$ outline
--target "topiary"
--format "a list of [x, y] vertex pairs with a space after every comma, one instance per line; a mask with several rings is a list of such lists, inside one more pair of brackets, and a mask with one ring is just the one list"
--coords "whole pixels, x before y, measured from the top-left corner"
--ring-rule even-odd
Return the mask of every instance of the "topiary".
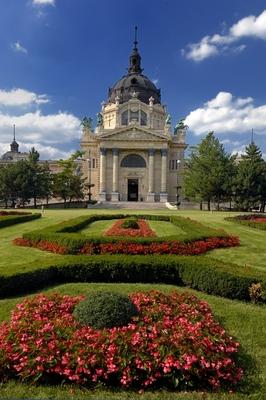
[[137, 218], [133, 217], [129, 218], [125, 219], [126, 220], [122, 223], [121, 227], [127, 229], [139, 229], [139, 226]]
[[138, 311], [136, 307], [128, 297], [119, 293], [107, 292], [98, 292], [87, 297], [87, 298], [76, 305], [73, 312], [75, 318], [83, 325], [88, 325], [95, 329], [99, 329], [117, 327], [125, 326], [130, 322], [131, 318], [138, 315]]

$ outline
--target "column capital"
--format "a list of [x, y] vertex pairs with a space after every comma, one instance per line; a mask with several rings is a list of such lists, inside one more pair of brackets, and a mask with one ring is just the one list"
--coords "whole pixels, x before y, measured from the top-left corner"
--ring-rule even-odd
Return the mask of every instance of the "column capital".
[[155, 150], [153, 149], [149, 149], [148, 152], [149, 157], [150, 156], [154, 156]]
[[112, 149], [113, 155], [118, 155], [119, 153], [119, 149], [118, 148], [114, 148]]
[[166, 149], [161, 149], [161, 155], [163, 156], [167, 156], [167, 154], [168, 150]]
[[106, 148], [100, 148], [100, 154], [102, 155], [106, 155]]

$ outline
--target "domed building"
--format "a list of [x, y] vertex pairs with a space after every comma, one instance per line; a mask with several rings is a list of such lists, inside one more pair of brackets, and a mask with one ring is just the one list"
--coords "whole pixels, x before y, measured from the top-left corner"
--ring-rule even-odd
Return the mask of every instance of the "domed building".
[[97, 115], [97, 127], [94, 133], [91, 126], [91, 119], [83, 118], [83, 133], [81, 141], [81, 149], [84, 153], [83, 173], [88, 181], [89, 190], [93, 199], [103, 202], [131, 201], [156, 202], [176, 202], [178, 187], [182, 185], [182, 173], [184, 157], [184, 152], [187, 146], [185, 142], [185, 127], [181, 122], [172, 133], [171, 126], [171, 118], [161, 100], [161, 92], [150, 79], [144, 75], [141, 65], [141, 59], [135, 38], [133, 50], [129, 58], [129, 65], [127, 74], [120, 79], [109, 89], [108, 100], [102, 104], [102, 110]]

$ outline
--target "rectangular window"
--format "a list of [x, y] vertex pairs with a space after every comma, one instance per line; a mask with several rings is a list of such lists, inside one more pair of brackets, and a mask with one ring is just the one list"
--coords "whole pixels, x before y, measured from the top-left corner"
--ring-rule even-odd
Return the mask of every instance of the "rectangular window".
[[175, 160], [172, 160], [172, 168], [170, 169], [174, 170], [175, 168]]
[[96, 160], [94, 157], [92, 160], [92, 168], [95, 169], [96, 167]]

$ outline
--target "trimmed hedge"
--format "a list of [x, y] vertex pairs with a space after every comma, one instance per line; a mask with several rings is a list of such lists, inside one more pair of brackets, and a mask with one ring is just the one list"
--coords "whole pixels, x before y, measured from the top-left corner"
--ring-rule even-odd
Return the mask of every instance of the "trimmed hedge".
[[266, 215], [264, 214], [254, 214], [256, 215], [250, 214], [252, 215], [240, 215], [233, 217], [229, 217], [223, 218], [227, 221], [234, 222], [245, 226], [249, 226], [249, 227], [258, 229], [262, 230], [266, 230], [266, 222], [264, 223], [255, 221], [257, 220], [255, 219], [264, 218], [266, 219]]
[[232, 299], [245, 300], [250, 300], [248, 289], [252, 283], [260, 283], [266, 289], [266, 275], [232, 264], [228, 265], [220, 261], [202, 256], [194, 256], [190, 257], [182, 256], [130, 256], [117, 255], [113, 256], [62, 256], [61, 261], [55, 260], [53, 264], [44, 266], [36, 270], [36, 263], [32, 264], [32, 270], [24, 273], [18, 273], [11, 276], [0, 276], [0, 298], [5, 298], [16, 293], [16, 295], [28, 293], [55, 284], [71, 282], [103, 282], [146, 283], [161, 283], [179, 285], [184, 285], [203, 292]]
[[[46, 241], [68, 248], [70, 254], [75, 254], [88, 243], [96, 244], [103, 243], [116, 243], [118, 239], [121, 243], [121, 237], [109, 237], [97, 236], [90, 238], [80, 233], [76, 233], [93, 222], [100, 220], [120, 219], [140, 216], [134, 215], [118, 214], [112, 215], [97, 215], [80, 217], [55, 225], [46, 228], [41, 230], [24, 233], [23, 238], [33, 241], [33, 242]], [[163, 237], [157, 237], [137, 238], [127, 237], [123, 238], [123, 242], [134, 243], [148, 244], [157, 242], [160, 243], [178, 240], [187, 243], [193, 242], [199, 240], [204, 240], [211, 237], [226, 237], [230, 236], [223, 230], [217, 230], [208, 227], [196, 221], [186, 218], [174, 216], [154, 215], [141, 215], [141, 218], [149, 220], [169, 221], [184, 231], [185, 235], [171, 236], [167, 236], [167, 240]]]
[[27, 222], [36, 219], [41, 218], [41, 214], [39, 213], [32, 214], [30, 213], [25, 214], [23, 213], [20, 214], [18, 213], [15, 214], [3, 216], [0, 217], [0, 228], [1, 228], [13, 225], [15, 224]]

